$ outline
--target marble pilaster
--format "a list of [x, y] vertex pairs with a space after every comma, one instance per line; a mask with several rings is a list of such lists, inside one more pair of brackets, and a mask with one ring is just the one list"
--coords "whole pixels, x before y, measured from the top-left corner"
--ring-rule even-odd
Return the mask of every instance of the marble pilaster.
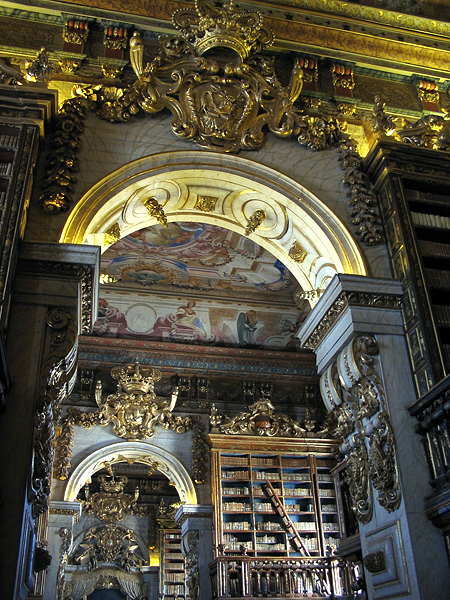
[[[48, 523], [48, 542], [47, 549], [52, 557], [52, 562], [46, 573], [45, 587], [43, 596], [43, 600], [54, 600], [57, 587], [57, 581], [62, 552], [65, 539], [72, 540], [74, 524], [78, 522], [82, 511], [82, 506], [80, 502], [74, 502], [58, 501], [50, 503]], [[70, 546], [66, 549], [70, 552]]]
[[[423, 510], [425, 495], [430, 492], [428, 468], [419, 437], [414, 430], [415, 423], [406, 410], [415, 397], [401, 310], [402, 286], [400, 282], [337, 274], [299, 331], [302, 346], [315, 350], [319, 374], [322, 378], [322, 394], [329, 410], [344, 403], [347, 394], [348, 414], [356, 414], [351, 404], [352, 398], [358, 404], [356, 412], [361, 417], [359, 424], [344, 437], [343, 452], [350, 452], [357, 430], [370, 453], [373, 433], [382, 429], [380, 413], [385, 413], [394, 439], [394, 464], [398, 501], [386, 507], [379, 489], [373, 488], [374, 474], [370, 474], [373, 510], [366, 523], [360, 523], [360, 533], [363, 558], [382, 550], [386, 563], [385, 568], [371, 573], [366, 569], [366, 582], [370, 600], [380, 600], [395, 595], [416, 600], [429, 600], [447, 597], [450, 581], [450, 576], [444, 542], [440, 531], [429, 522]], [[358, 370], [358, 356], [352, 364], [351, 351], [358, 339], [369, 341], [372, 377], [364, 378]], [[370, 402], [371, 397], [380, 407], [371, 409], [366, 407], [366, 415], [362, 410], [362, 401]], [[333, 393], [332, 385], [346, 392], [340, 396]], [[368, 388], [361, 392], [363, 386], [369, 384]]]
[[[213, 510], [212, 505], [193, 505], [183, 504], [175, 514], [175, 521], [181, 526], [182, 538], [182, 547], [186, 562], [187, 579], [191, 600], [209, 600], [212, 596], [211, 582], [209, 571], [209, 565], [213, 558], [212, 524]], [[191, 588], [189, 584], [189, 578], [191, 578]]]

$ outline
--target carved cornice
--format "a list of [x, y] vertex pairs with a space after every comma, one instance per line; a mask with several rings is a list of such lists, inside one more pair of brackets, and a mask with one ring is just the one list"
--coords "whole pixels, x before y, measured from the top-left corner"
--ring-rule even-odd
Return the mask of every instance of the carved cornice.
[[323, 340], [346, 309], [353, 306], [371, 308], [400, 309], [402, 304], [402, 298], [396, 295], [392, 295], [379, 293], [353, 292], [348, 292], [344, 291], [337, 297], [313, 332], [310, 335], [303, 347], [316, 351], [318, 347]]
[[50, 506], [49, 510], [50, 514], [56, 515], [69, 516], [73, 518], [75, 523], [78, 523], [80, 515], [79, 510], [77, 509], [65, 509], [52, 507]]
[[96, 284], [94, 281], [95, 274], [95, 269], [90, 266], [71, 263], [67, 263], [24, 259], [19, 259], [18, 270], [23, 273], [49, 274], [59, 277], [71, 277], [78, 278], [81, 282], [81, 305], [80, 309], [81, 315], [81, 333], [88, 334], [92, 331], [92, 317], [93, 313], [92, 298], [92, 293]]

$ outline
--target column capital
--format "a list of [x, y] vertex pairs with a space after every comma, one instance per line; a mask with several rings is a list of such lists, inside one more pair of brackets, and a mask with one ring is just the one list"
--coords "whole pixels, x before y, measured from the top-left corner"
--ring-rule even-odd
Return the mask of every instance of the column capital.
[[354, 275], [336, 274], [302, 326], [298, 335], [302, 347], [310, 349], [316, 353], [319, 373], [321, 373], [353, 335], [361, 333], [373, 334], [405, 335], [401, 311], [403, 290], [401, 282], [389, 279], [377, 279]]
[[213, 505], [198, 505], [182, 504], [178, 509], [175, 514], [175, 521], [181, 526], [189, 519], [211, 519], [213, 512]]
[[61, 501], [51, 501], [49, 504], [49, 525], [58, 527], [71, 527], [78, 522], [82, 512], [82, 506], [81, 502]]

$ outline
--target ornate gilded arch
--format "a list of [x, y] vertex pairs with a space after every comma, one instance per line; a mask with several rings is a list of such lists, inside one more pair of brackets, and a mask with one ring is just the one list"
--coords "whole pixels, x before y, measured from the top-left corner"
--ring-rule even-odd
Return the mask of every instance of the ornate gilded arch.
[[194, 484], [186, 469], [178, 459], [162, 448], [146, 442], [131, 441], [112, 444], [103, 447], [91, 454], [77, 465], [67, 482], [64, 497], [64, 501], [75, 501], [79, 491], [86, 482], [92, 475], [103, 467], [105, 462], [111, 463], [125, 461], [131, 461], [146, 464], [158, 463], [158, 470], [167, 476], [176, 488], [182, 502], [188, 504], [197, 504], [197, 496]]
[[366, 274], [362, 257], [357, 245], [344, 225], [320, 200], [300, 184], [272, 169], [244, 158], [191, 150], [187, 156], [185, 152], [170, 152], [145, 157], [127, 164], [100, 181], [83, 196], [69, 216], [59, 241], [67, 243], [87, 243], [100, 245], [103, 251], [113, 243], [137, 230], [159, 223], [164, 224], [171, 221], [194, 221], [213, 224], [248, 236], [286, 265], [304, 290], [324, 289], [335, 273]]

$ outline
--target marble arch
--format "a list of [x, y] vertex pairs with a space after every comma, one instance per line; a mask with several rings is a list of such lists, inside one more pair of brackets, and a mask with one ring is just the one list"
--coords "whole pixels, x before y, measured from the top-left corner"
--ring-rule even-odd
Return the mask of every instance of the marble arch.
[[186, 469], [180, 461], [164, 449], [145, 442], [134, 441], [130, 442], [125, 441], [105, 446], [94, 452], [79, 463], [68, 480], [64, 496], [64, 501], [75, 501], [80, 489], [93, 474], [102, 468], [105, 461], [112, 461], [120, 457], [126, 460], [132, 460], [139, 463], [158, 462], [158, 470], [168, 477], [175, 485], [181, 501], [189, 505], [197, 505], [197, 496], [193, 482]]
[[[59, 241], [66, 243], [87, 243], [100, 245], [103, 252], [108, 246], [108, 230], [118, 229], [122, 238], [140, 229], [157, 223], [142, 203], [149, 197], [154, 197], [163, 208], [168, 221], [195, 221], [217, 225], [244, 235], [247, 221], [257, 209], [263, 209], [267, 217], [250, 237], [286, 265], [304, 290], [324, 289], [335, 273], [366, 275], [362, 256], [349, 231], [326, 205], [299, 183], [270, 168], [245, 158], [200, 151], [181, 152], [177, 151], [143, 157], [125, 165], [101, 180], [84, 195], [71, 212]], [[308, 252], [303, 262], [297, 262], [288, 254], [296, 241]], [[200, 198], [214, 198], [213, 208], [207, 211]]]

